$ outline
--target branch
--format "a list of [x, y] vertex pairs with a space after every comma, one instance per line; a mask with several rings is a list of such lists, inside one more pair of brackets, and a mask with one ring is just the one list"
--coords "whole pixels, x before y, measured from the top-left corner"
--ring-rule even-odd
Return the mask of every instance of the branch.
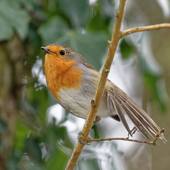
[[156, 141], [155, 140], [153, 141], [145, 141], [144, 139], [144, 141], [133, 139], [125, 138], [121, 137], [117, 137], [115, 138], [110, 138], [96, 139], [90, 139], [89, 138], [88, 143], [95, 142], [100, 142], [109, 141], [118, 140], [132, 142], [146, 144], [152, 145], [156, 145]]
[[84, 147], [88, 140], [88, 136], [89, 132], [92, 127], [96, 116], [96, 111], [97, 113], [100, 102], [101, 97], [103, 94], [105, 86], [107, 79], [108, 74], [110, 70], [111, 65], [116, 51], [118, 44], [119, 41], [121, 37], [121, 26], [124, 14], [126, 0], [120, 0], [119, 7], [116, 15], [114, 27], [111, 41], [109, 44], [107, 56], [101, 72], [101, 74], [97, 88], [96, 92], [95, 97], [91, 102], [91, 108], [86, 120], [85, 124], [82, 131], [82, 135], [80, 136], [79, 141], [76, 146], [69, 161], [67, 165], [66, 170], [73, 170]]
[[146, 26], [142, 26], [133, 28], [126, 29], [126, 30], [122, 32], [121, 37], [127, 36], [133, 33], [142, 32], [146, 31], [150, 31], [162, 29], [166, 29], [170, 28], [170, 23], [165, 23], [161, 24], [158, 24]]
[[[132, 142], [141, 143], [145, 144], [156, 145], [156, 142], [159, 138], [162, 133], [164, 133], [165, 129], [162, 129], [152, 141], [148, 141], [144, 140], [144, 141], [134, 139], [130, 139], [129, 136], [125, 138], [126, 137], [121, 137], [107, 138], [93, 139], [89, 138], [87, 142], [87, 143], [96, 142], [101, 142], [108, 141], [119, 140]], [[134, 130], [136, 131], [135, 128]]]

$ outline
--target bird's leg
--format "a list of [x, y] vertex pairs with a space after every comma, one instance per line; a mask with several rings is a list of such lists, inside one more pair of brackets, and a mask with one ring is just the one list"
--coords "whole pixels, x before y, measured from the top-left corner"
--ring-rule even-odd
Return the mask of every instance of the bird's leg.
[[137, 129], [138, 128], [134, 127], [130, 130], [130, 133], [128, 133], [127, 139], [131, 138], [129, 137], [132, 136], [136, 133]]
[[93, 123], [92, 130], [94, 128], [95, 124], [99, 122], [101, 119], [101, 117], [97, 116], [96, 117], [94, 121], [94, 125]]

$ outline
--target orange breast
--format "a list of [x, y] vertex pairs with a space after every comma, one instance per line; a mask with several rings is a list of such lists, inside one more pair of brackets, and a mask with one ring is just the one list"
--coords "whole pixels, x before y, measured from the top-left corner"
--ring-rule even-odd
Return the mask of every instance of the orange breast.
[[75, 61], [71, 60], [68, 60], [63, 58], [59, 58], [54, 56], [49, 56], [49, 55], [45, 57], [45, 63], [44, 63], [46, 79], [47, 81], [48, 87], [54, 96], [59, 99], [59, 91], [64, 88], [79, 88], [80, 86], [82, 73], [81, 69], [77, 67]]

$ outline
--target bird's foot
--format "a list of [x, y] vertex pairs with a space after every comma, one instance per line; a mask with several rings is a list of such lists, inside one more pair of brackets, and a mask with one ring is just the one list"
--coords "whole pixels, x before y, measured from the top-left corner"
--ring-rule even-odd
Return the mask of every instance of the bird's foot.
[[88, 137], [86, 140], [83, 133], [81, 132], [79, 132], [78, 136], [78, 140], [80, 144], [84, 145], [89, 144], [88, 141], [92, 138]]
[[128, 134], [127, 139], [131, 138], [130, 137], [131, 135], [131, 137], [136, 133], [137, 129], [136, 127], [133, 127]]

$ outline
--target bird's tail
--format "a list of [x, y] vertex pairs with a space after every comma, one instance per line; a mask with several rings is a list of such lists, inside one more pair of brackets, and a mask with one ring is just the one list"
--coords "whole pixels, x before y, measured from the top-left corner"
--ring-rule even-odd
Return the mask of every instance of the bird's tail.
[[152, 141], [156, 141], [158, 138], [165, 142], [167, 141], [165, 137], [164, 136], [164, 129], [161, 129], [152, 119], [145, 111], [138, 106], [121, 90], [117, 87], [116, 88], [116, 95], [112, 90], [112, 93], [114, 94], [110, 95], [112, 106], [119, 116], [122, 122], [130, 135], [132, 136], [132, 132], [130, 129], [126, 120], [125, 113], [129, 117], [134, 124], [137, 129], [148, 139]]

